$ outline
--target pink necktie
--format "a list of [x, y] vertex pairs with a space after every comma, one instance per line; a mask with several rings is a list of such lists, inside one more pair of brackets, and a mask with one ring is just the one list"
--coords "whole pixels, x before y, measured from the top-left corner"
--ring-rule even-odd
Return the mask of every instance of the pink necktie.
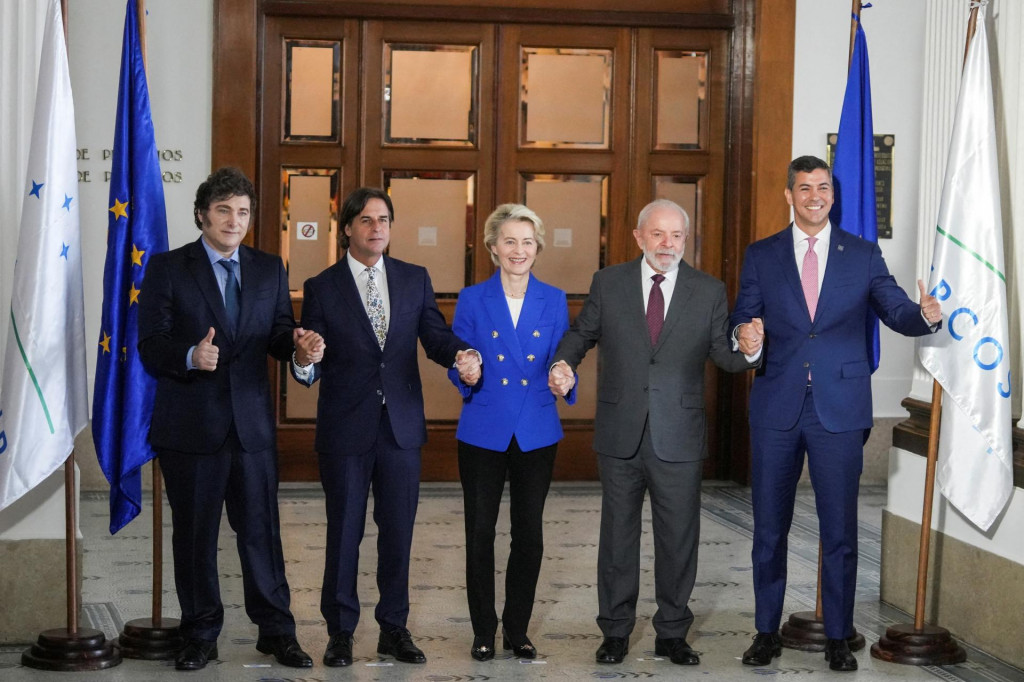
[[801, 281], [804, 295], [811, 320], [813, 321], [815, 314], [819, 295], [818, 290], [818, 260], [814, 248], [817, 238], [815, 237], [807, 237], [808, 248], [804, 257], [801, 275]]
[[656, 274], [651, 277], [653, 283], [650, 292], [646, 315], [648, 324], [652, 347], [657, 344], [664, 321], [664, 296], [659, 284], [666, 278], [660, 274]]

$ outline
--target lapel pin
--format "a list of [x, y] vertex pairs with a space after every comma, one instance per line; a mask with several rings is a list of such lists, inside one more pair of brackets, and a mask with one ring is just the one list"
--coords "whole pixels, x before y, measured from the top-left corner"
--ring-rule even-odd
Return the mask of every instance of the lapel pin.
[[841, 252], [844, 251], [844, 245], [840, 245], [842, 244], [838, 245], [837, 250]]

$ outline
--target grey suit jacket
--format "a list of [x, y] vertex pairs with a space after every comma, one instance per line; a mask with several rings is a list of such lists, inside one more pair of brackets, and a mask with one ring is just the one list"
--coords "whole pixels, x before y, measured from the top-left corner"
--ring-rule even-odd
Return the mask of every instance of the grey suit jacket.
[[735, 373], [752, 367], [741, 353], [732, 351], [728, 331], [728, 310], [724, 283], [681, 262], [677, 280], [657, 346], [652, 347], [646, 321], [641, 279], [641, 259], [605, 268], [595, 273], [589, 295], [575, 321], [558, 346], [553, 361], [565, 360], [574, 370], [590, 348], [599, 344], [598, 399], [595, 421], [594, 449], [600, 454], [628, 459], [637, 452], [649, 414], [652, 440], [658, 459], [675, 462], [696, 461], [707, 457], [704, 391], [705, 362], [709, 357], [720, 368]]

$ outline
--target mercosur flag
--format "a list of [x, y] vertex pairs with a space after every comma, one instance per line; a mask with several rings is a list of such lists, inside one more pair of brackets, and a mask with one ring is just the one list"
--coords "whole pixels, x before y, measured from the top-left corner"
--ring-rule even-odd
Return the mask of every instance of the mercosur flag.
[[939, 447], [938, 484], [944, 496], [978, 527], [986, 531], [1002, 511], [1012, 491], [1012, 459], [1009, 343], [999, 187], [989, 54], [983, 14], [979, 14], [976, 33], [968, 49], [959, 93], [936, 229], [930, 290], [940, 300], [947, 323], [938, 333], [920, 339], [920, 361], [944, 388]]
[[74, 438], [88, 422], [87, 390], [74, 111], [59, 0], [51, 0], [45, 27], [11, 304], [7, 321], [10, 327], [5, 350], [3, 382], [0, 391], [0, 509], [9, 505], [52, 473], [66, 460], [74, 445]]

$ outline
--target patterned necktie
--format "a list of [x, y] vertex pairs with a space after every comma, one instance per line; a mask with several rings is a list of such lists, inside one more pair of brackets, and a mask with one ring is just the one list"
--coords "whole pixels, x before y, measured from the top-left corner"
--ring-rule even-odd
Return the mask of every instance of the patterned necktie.
[[224, 293], [224, 302], [228, 317], [231, 323], [233, 333], [237, 328], [239, 319], [240, 307], [240, 288], [236, 274], [237, 262], [227, 259], [222, 259], [217, 262], [227, 271], [227, 276]]
[[811, 320], [813, 321], [815, 315], [819, 295], [818, 288], [818, 260], [814, 248], [817, 238], [815, 237], [807, 237], [808, 248], [804, 257], [801, 275], [801, 283]]
[[664, 321], [664, 310], [665, 306], [663, 293], [660, 287], [661, 282], [665, 279], [664, 275], [656, 274], [651, 277], [653, 284], [650, 291], [646, 315], [652, 347], [657, 344]]
[[368, 278], [366, 296], [367, 311], [372, 326], [380, 347], [383, 351], [387, 330], [387, 323], [385, 317], [383, 303], [381, 294], [377, 286], [376, 279], [377, 270], [373, 267], [367, 267], [366, 271]]

